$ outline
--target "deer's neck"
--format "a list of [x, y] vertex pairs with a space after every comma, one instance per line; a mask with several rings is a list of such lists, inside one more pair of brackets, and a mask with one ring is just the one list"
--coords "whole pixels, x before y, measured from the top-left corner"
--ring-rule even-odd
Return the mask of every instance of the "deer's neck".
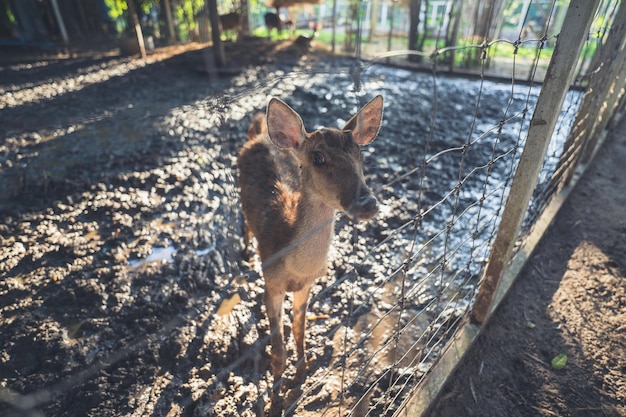
[[335, 210], [315, 196], [303, 192], [298, 200], [297, 211], [294, 226], [294, 235], [293, 246], [289, 254], [284, 257], [285, 266], [292, 280], [289, 288], [296, 289], [313, 278], [318, 277], [326, 273], [328, 252], [334, 233], [334, 226]]
[[296, 224], [297, 234], [302, 238], [308, 235], [311, 238], [318, 241], [318, 245], [320, 239], [327, 239], [329, 245], [334, 228], [335, 210], [327, 204], [320, 198], [313, 193], [302, 190], [298, 203], [298, 210], [296, 218]]

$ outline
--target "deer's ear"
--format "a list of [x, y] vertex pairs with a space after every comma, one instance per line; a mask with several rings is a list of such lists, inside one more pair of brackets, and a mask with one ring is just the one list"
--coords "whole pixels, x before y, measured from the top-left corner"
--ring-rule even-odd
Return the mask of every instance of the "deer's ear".
[[304, 140], [306, 134], [303, 122], [300, 116], [289, 106], [278, 98], [272, 98], [268, 104], [267, 113], [267, 120], [268, 134], [273, 143], [280, 148], [291, 148], [298, 149]]
[[378, 134], [382, 122], [383, 112], [383, 97], [378, 95], [369, 102], [346, 123], [343, 129], [352, 131], [352, 135], [355, 142], [360, 145], [364, 145], [370, 143]]

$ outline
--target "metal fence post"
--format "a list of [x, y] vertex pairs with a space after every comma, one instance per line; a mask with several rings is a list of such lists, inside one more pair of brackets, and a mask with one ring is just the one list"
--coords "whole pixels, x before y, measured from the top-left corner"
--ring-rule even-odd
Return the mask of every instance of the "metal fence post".
[[497, 236], [494, 241], [492, 249], [471, 315], [473, 322], [484, 324], [488, 316], [504, 270], [508, 263], [543, 163], [548, 146], [567, 92], [571, 83], [580, 54], [600, 0], [571, 0], [561, 32], [558, 37], [530, 125], [525, 145], [507, 198]]

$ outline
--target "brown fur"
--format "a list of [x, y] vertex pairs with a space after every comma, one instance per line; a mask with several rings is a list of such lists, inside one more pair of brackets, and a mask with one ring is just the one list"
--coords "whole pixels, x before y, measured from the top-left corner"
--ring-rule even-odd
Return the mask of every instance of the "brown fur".
[[241, 14], [237, 12], [232, 12], [227, 14], [219, 16], [222, 29], [222, 31], [233, 30], [239, 27], [241, 22]]
[[327, 253], [334, 234], [334, 218], [336, 210], [342, 210], [361, 220], [367, 220], [377, 213], [377, 202], [365, 184], [361, 165], [359, 145], [368, 143], [376, 137], [382, 118], [382, 97], [378, 96], [369, 103], [347, 123], [344, 130], [324, 128], [307, 134], [300, 118], [287, 104], [275, 99], [270, 100], [266, 117], [255, 116], [248, 131], [248, 140], [238, 155], [240, 196], [246, 227], [257, 239], [265, 283], [264, 300], [270, 322], [272, 351], [271, 366], [278, 387], [287, 359], [283, 337], [282, 315], [285, 292], [294, 292], [294, 319], [293, 330], [299, 362], [298, 373], [301, 377], [306, 367], [304, 351], [305, 316], [310, 288], [316, 278], [327, 272]]

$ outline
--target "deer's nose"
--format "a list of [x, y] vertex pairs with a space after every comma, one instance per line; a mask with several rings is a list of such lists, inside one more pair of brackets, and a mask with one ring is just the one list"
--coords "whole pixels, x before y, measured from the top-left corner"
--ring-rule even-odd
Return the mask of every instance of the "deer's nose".
[[376, 198], [367, 190], [363, 190], [357, 199], [356, 206], [353, 211], [354, 213], [354, 217], [360, 220], [368, 220], [372, 218], [378, 211], [378, 203]]

